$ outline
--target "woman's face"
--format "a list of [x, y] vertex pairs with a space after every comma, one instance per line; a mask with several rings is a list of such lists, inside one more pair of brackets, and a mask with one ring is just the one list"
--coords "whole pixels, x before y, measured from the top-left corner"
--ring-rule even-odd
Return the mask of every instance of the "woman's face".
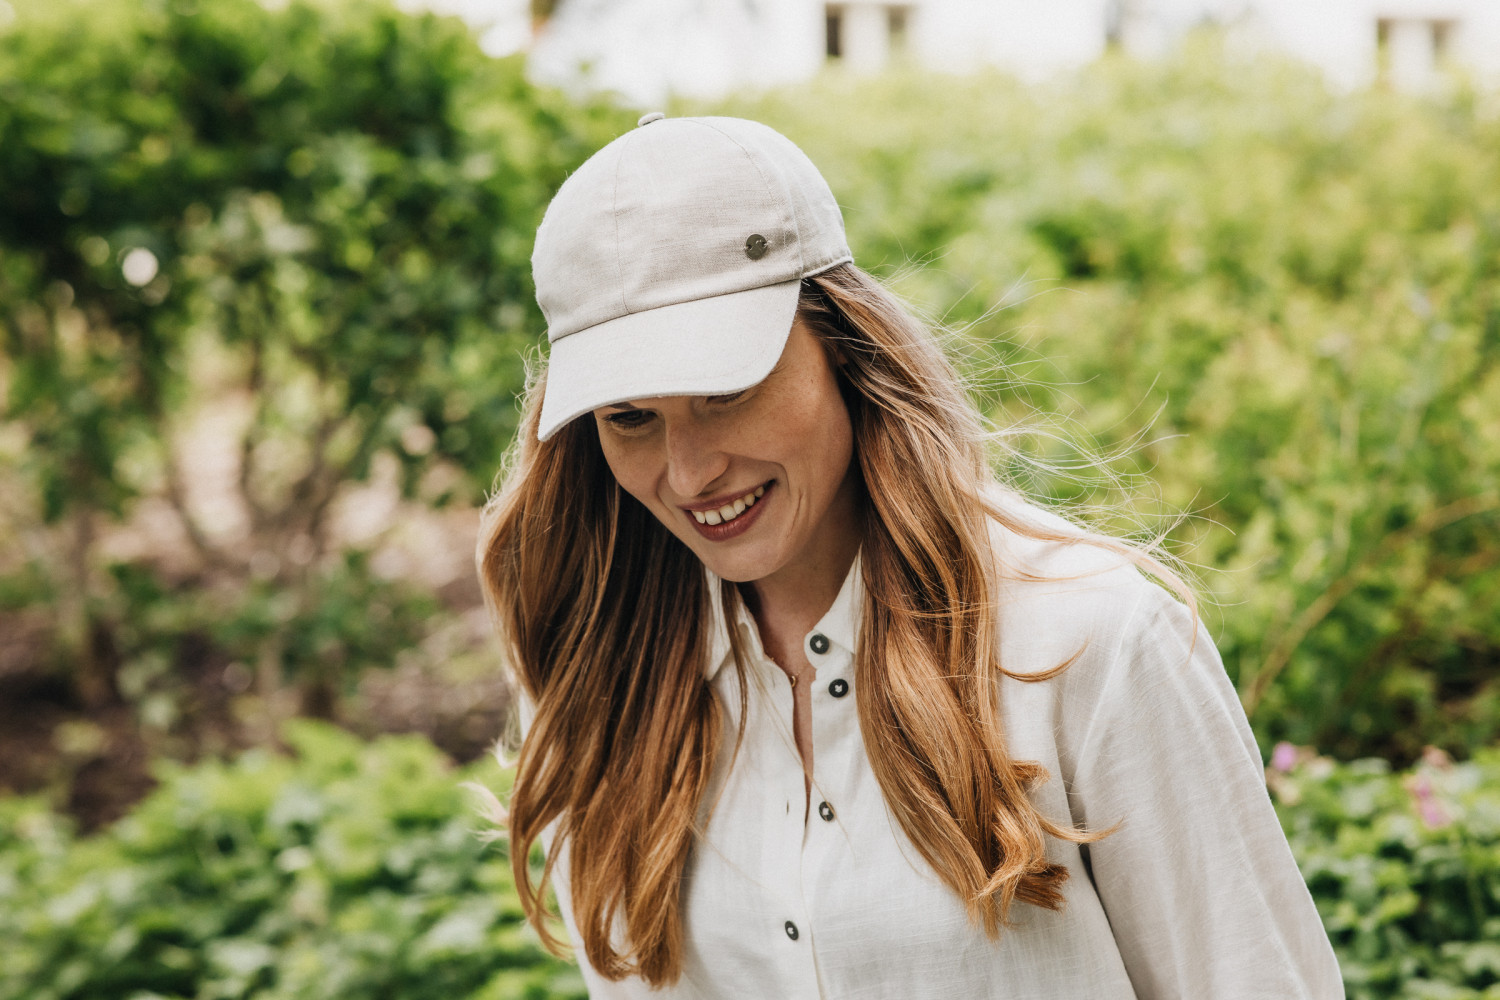
[[818, 338], [799, 320], [795, 322], [777, 367], [757, 386], [729, 396], [679, 396], [639, 399], [594, 410], [602, 450], [619, 485], [643, 504], [717, 576], [735, 582], [768, 581], [780, 574], [832, 569], [822, 564], [849, 552], [857, 531], [855, 512], [857, 486], [851, 473], [853, 441], [850, 419], [829, 360]]

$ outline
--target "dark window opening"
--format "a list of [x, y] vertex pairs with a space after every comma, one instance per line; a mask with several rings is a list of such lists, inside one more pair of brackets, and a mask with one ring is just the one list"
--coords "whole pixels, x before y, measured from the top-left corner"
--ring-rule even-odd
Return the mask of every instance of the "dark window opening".
[[[1413, 58], [1421, 59], [1428, 73], [1441, 69], [1447, 61], [1458, 26], [1457, 21], [1441, 19], [1405, 19], [1381, 18], [1376, 21], [1377, 66], [1380, 77], [1389, 80], [1399, 61], [1409, 64]], [[1418, 55], [1410, 48], [1414, 31], [1423, 39]], [[1400, 33], [1404, 45], [1395, 46], [1395, 38]]]
[[887, 24], [890, 48], [894, 51], [899, 51], [905, 47], [910, 13], [909, 8], [898, 6], [887, 7]]
[[1447, 58], [1453, 33], [1456, 26], [1455, 22], [1448, 20], [1432, 21], [1433, 49], [1436, 62], [1440, 64]]

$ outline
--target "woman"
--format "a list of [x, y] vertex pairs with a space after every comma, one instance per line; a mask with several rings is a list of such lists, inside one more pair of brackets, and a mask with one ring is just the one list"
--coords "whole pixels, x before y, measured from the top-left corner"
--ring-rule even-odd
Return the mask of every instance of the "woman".
[[[1175, 579], [1147, 554], [1049, 516], [993, 482], [981, 423], [931, 335], [851, 261], [837, 204], [815, 167], [786, 138], [752, 121], [654, 116], [594, 155], [559, 190], [538, 233], [532, 267], [552, 346], [546, 373], [528, 392], [522, 431], [501, 490], [488, 507], [479, 550], [480, 573], [523, 693], [523, 736], [507, 818], [516, 880], [530, 919], [549, 942], [542, 895], [550, 879], [592, 996], [1226, 998], [1343, 996], [1333, 955], [1267, 798], [1249, 724], [1195, 614], [1139, 572]], [[550, 846], [541, 879], [533, 884], [526, 858], [539, 839]]]

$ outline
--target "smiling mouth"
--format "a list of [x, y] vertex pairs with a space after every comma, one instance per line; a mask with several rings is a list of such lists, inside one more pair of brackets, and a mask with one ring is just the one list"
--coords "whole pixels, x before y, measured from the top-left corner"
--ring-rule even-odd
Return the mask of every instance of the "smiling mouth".
[[765, 485], [760, 485], [750, 492], [718, 508], [705, 511], [695, 510], [689, 511], [699, 524], [716, 525], [733, 521], [756, 503], [758, 499], [764, 495]]

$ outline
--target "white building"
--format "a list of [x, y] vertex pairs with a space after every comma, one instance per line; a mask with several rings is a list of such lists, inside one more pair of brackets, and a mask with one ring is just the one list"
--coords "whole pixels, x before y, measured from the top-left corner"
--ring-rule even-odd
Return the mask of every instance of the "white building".
[[1125, 47], [1146, 54], [1159, 52], [1196, 23], [1210, 22], [1224, 25], [1237, 39], [1300, 58], [1321, 68], [1336, 85], [1352, 88], [1383, 79], [1401, 90], [1418, 91], [1438, 85], [1449, 72], [1465, 73], [1491, 85], [1500, 83], [1500, 0], [1125, 0]]
[[[1454, 70], [1491, 84], [1500, 83], [1500, 0], [837, 0], [554, 0], [550, 16], [532, 25], [527, 66], [535, 78], [569, 87], [616, 91], [638, 107], [657, 104], [670, 94], [713, 97], [739, 89], [759, 89], [809, 78], [830, 61], [855, 72], [873, 72], [902, 57], [948, 72], [992, 65], [1031, 80], [1088, 63], [1114, 44], [1143, 57], [1164, 53], [1196, 25], [1219, 24], [1239, 43], [1286, 53], [1318, 65], [1337, 86], [1355, 87], [1381, 79], [1408, 91], [1432, 87]], [[524, 44], [525, 0], [428, 0], [430, 4], [511, 10], [502, 41], [491, 43], [492, 50]]]

